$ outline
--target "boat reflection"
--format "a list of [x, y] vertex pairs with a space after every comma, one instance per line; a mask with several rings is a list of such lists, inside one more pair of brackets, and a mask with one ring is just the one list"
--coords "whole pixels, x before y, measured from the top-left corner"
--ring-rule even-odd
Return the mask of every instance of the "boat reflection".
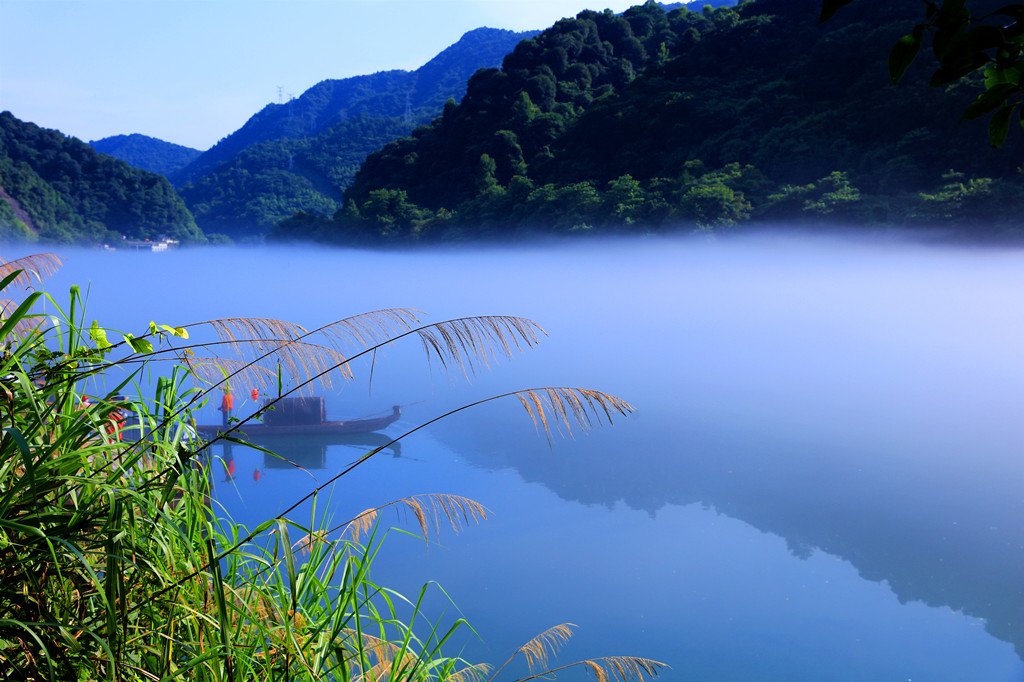
[[402, 457], [402, 447], [400, 442], [393, 442], [391, 437], [378, 433], [366, 433], [362, 434], [332, 435], [262, 436], [250, 439], [253, 443], [275, 454], [264, 453], [263, 462], [264, 469], [282, 469], [301, 468], [309, 470], [327, 468], [327, 446], [340, 446], [352, 450], [355, 459], [377, 448], [382, 448], [381, 455], [387, 454], [395, 458]]

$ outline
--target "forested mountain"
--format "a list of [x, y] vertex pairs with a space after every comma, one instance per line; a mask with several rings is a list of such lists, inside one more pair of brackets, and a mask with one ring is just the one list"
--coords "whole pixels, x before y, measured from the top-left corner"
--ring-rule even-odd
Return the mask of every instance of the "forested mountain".
[[203, 176], [178, 188], [179, 192], [206, 233], [226, 234], [236, 239], [257, 238], [276, 222], [299, 211], [309, 211], [330, 215], [340, 206], [343, 188], [348, 185], [368, 153], [408, 133], [411, 127], [403, 117], [373, 117], [364, 114], [338, 123], [329, 131], [312, 138], [270, 140], [251, 145]]
[[139, 134], [113, 136], [89, 142], [89, 145], [99, 152], [111, 155], [127, 162], [134, 167], [165, 175], [169, 175], [185, 167], [200, 155], [201, 151], [155, 138]]
[[470, 75], [477, 69], [496, 65], [522, 39], [535, 35], [482, 27], [470, 32], [416, 71], [390, 71], [338, 80], [325, 80], [287, 103], [267, 105], [239, 130], [224, 139], [172, 178], [205, 232], [223, 232], [238, 238], [269, 229], [275, 222], [300, 210], [333, 213], [346, 187], [367, 154], [436, 116], [448, 98], [461, 99]]
[[978, 93], [969, 80], [944, 89], [928, 88], [928, 60], [919, 59], [898, 88], [889, 83], [886, 61], [891, 45], [920, 19], [917, 4], [861, 0], [820, 26], [821, 0], [757, 0], [735, 7], [665, 10], [652, 1], [619, 14], [584, 11], [519, 44], [501, 66], [474, 74], [462, 103], [448, 103], [439, 118], [369, 156], [346, 193], [346, 206], [330, 220], [309, 214], [283, 222], [274, 237], [319, 239], [346, 243], [507, 236], [511, 230], [652, 230], [685, 224], [711, 228], [757, 219], [956, 225], [970, 218], [988, 230], [1016, 230], [1022, 201], [1020, 133], [997, 151], [988, 151], [985, 125], [958, 122], [964, 108]]
[[21, 121], [6, 111], [0, 115], [0, 240], [41, 240], [65, 243], [92, 244], [121, 242], [122, 235], [132, 239], [157, 239], [162, 235], [185, 242], [200, 242], [206, 240], [166, 177], [132, 167], [126, 162], [98, 152], [80, 140]]

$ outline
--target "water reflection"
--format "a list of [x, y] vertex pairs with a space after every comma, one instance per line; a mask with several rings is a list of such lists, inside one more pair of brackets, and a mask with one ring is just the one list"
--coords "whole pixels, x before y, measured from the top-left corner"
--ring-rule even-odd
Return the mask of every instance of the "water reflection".
[[1013, 645], [1024, 660], [1024, 490], [1024, 469], [1015, 452], [905, 451], [868, 450], [858, 443], [815, 442], [806, 434], [795, 443], [769, 430], [730, 427], [728, 423], [695, 428], [657, 418], [658, 432], [653, 434], [636, 424], [626, 424], [583, 443], [560, 444], [555, 452], [538, 452], [528, 445], [533, 436], [495, 411], [483, 433], [464, 424], [435, 429], [445, 442], [478, 466], [491, 470], [513, 468], [525, 481], [539, 483], [564, 499], [613, 509], [621, 503], [654, 516], [668, 506], [700, 505], [782, 538], [793, 556], [806, 560], [819, 550], [850, 562], [864, 579], [885, 583], [902, 603], [919, 602], [983, 618], [987, 632]]
[[[259, 436], [251, 439], [252, 442], [270, 451], [270, 453], [263, 453], [263, 466], [268, 469], [293, 469], [322, 470], [328, 467], [328, 446], [336, 446], [337, 454], [340, 463], [346, 464], [378, 448], [383, 448], [378, 456], [402, 457], [402, 443], [392, 442], [394, 438], [378, 433], [330, 435], [266, 436]], [[345, 461], [346, 456], [352, 457]]]

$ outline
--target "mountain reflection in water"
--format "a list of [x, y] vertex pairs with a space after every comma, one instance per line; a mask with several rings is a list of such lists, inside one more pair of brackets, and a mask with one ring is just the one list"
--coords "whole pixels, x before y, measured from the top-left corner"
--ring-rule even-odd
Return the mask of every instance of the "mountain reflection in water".
[[[429, 604], [439, 620], [464, 614], [482, 636], [459, 644], [468, 660], [498, 663], [523, 642], [560, 621], [582, 626], [559, 660], [632, 653], [669, 662], [668, 680], [1024, 680], [1024, 422], [1021, 409], [1024, 383], [1024, 253], [1018, 250], [922, 246], [895, 240], [764, 236], [710, 240], [657, 238], [498, 248], [379, 253], [295, 248], [184, 251], [157, 255], [72, 252], [55, 290], [92, 279], [89, 317], [134, 332], [158, 315], [160, 325], [242, 315], [288, 319], [311, 326], [360, 312], [400, 305], [429, 311], [428, 322], [480, 313], [533, 317], [551, 334], [538, 347], [465, 381], [429, 371], [415, 342], [378, 355], [368, 387], [369, 367], [355, 367], [358, 381], [327, 395], [328, 419], [421, 401], [385, 432], [391, 438], [462, 404], [510, 390], [547, 385], [594, 387], [625, 398], [637, 407], [635, 416], [584, 436], [544, 442], [515, 401], [482, 406], [441, 421], [375, 457], [331, 488], [317, 507], [341, 522], [371, 506], [419, 493], [456, 493], [476, 499], [494, 511], [492, 519], [459, 535], [443, 534], [437, 546], [390, 538], [374, 568], [376, 581], [413, 595], [426, 580], [437, 579], [460, 608], [439, 598]], [[219, 504], [250, 528], [284, 508], [378, 444], [291, 443], [278, 449], [301, 470], [242, 447], [230, 453], [236, 476], [215, 475]], [[172, 281], [173, 293], [124, 286], [131, 281]], [[295, 518], [309, 521], [308, 505]]]

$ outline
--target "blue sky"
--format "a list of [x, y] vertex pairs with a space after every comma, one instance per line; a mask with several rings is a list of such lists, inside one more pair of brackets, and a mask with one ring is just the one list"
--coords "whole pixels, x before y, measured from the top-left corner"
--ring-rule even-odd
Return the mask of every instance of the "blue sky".
[[297, 96], [316, 82], [398, 68], [416, 69], [468, 31], [481, 26], [519, 30], [544, 28], [585, 8], [623, 10], [638, 0], [317, 0], [0, 0], [0, 110], [9, 110], [17, 117], [88, 141], [118, 134], [140, 133], [203, 150], [237, 129], [264, 105], [278, 100], [278, 87]]

